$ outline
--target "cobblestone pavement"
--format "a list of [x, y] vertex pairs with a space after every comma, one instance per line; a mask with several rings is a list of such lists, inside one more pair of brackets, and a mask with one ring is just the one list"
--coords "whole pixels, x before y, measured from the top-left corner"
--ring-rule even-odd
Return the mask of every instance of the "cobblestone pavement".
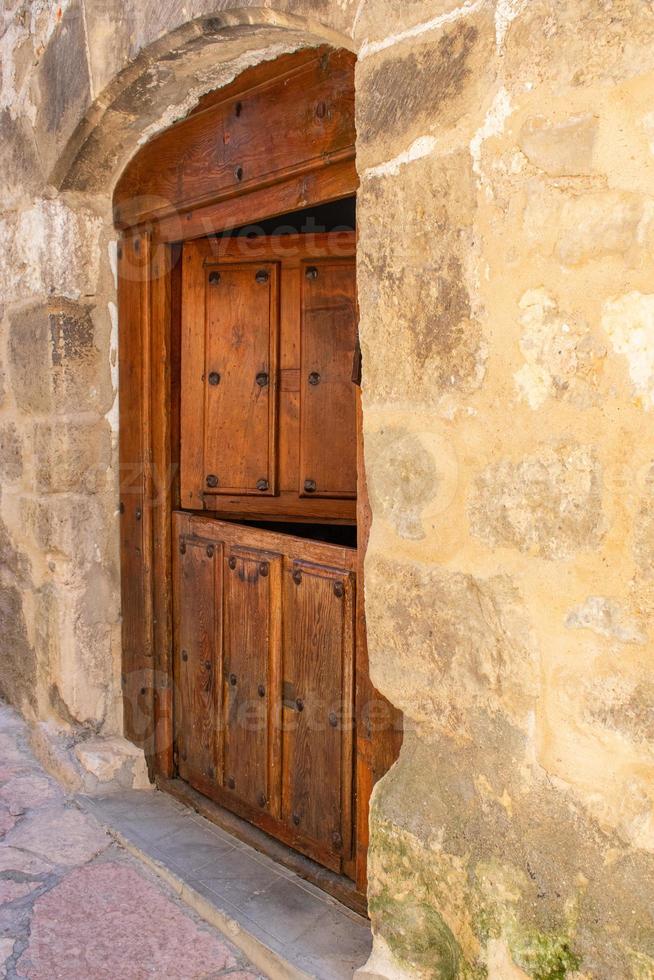
[[29, 748], [25, 724], [15, 712], [0, 702], [0, 977], [15, 980], [137, 980], [156, 977], [160, 980], [214, 980], [223, 976], [235, 980], [260, 980], [261, 976], [226, 939], [181, 903], [163, 882], [114, 842], [91, 815], [81, 811], [73, 800], [39, 766]]

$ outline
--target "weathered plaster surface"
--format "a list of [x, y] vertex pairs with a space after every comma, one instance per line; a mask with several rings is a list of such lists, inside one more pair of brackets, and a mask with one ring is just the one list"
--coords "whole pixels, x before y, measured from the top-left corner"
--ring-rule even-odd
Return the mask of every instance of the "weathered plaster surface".
[[247, 64], [326, 39], [358, 49], [359, 276], [366, 455], [374, 520], [367, 563], [366, 596], [373, 678], [382, 692], [405, 711], [408, 732], [400, 760], [374, 792], [369, 892], [376, 948], [366, 976], [560, 980], [643, 980], [654, 976], [654, 746], [651, 618], [654, 613], [654, 307], [651, 273], [654, 243], [654, 5], [640, 0], [261, 0], [256, 2], [73, 0], [55, 6], [40, 2], [4, 4], [0, 148], [3, 158], [0, 327], [0, 624], [3, 640], [2, 692], [34, 717], [110, 736], [120, 734], [116, 521], [116, 323], [109, 212], [111, 186], [141, 139], [187, 111], [202, 92], [224, 83]]

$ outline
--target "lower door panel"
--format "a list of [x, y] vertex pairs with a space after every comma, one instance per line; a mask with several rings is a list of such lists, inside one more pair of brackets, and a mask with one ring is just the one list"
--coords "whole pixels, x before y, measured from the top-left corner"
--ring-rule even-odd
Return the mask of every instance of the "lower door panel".
[[181, 778], [272, 835], [337, 872], [352, 874], [354, 812], [353, 743], [355, 566], [356, 550], [181, 513], [174, 514], [175, 560], [175, 721], [178, 771]]

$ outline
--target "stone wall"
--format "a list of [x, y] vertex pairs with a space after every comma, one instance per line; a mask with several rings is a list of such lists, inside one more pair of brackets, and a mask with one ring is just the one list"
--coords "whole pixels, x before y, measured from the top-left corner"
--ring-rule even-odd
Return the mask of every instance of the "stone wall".
[[395, 977], [641, 980], [654, 977], [654, 698], [650, 617], [654, 611], [654, 311], [651, 267], [654, 239], [654, 7], [650, 0], [293, 0], [256, 3], [71, 1], [55, 4], [5, 4], [1, 125], [4, 217], [0, 226], [2, 404], [0, 408], [2, 691], [29, 713], [116, 735], [120, 728], [116, 535], [115, 315], [109, 201], [114, 180], [144, 134], [153, 134], [247, 64], [308, 43], [347, 44], [359, 53], [357, 72], [361, 333], [364, 352], [364, 426], [374, 521], [367, 563], [366, 599], [374, 682], [407, 716], [407, 735], [399, 762], [378, 786], [373, 799], [369, 900], [376, 943], [368, 973]]

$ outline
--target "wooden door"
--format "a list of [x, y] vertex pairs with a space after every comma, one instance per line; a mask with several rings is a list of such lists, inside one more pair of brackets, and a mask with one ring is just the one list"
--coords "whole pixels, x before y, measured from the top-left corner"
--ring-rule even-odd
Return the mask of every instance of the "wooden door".
[[183, 248], [182, 365], [181, 407], [181, 493], [183, 506], [200, 507], [211, 495], [272, 495], [276, 489], [276, 430], [277, 344], [279, 319], [276, 263], [206, 264], [206, 255], [192, 243]]
[[[180, 777], [230, 809], [333, 870], [353, 874], [354, 778], [353, 743], [356, 550], [179, 513], [175, 514], [174, 535], [178, 557], [175, 574], [176, 622], [177, 757]], [[222, 670], [222, 698], [216, 680]]]
[[278, 654], [281, 623], [281, 608], [278, 601], [280, 591], [282, 556], [262, 548], [255, 549], [235, 542], [225, 548], [224, 571], [224, 608], [225, 622], [224, 645], [224, 786], [243, 802], [274, 815], [279, 814], [279, 792], [274, 770], [278, 754], [279, 730], [275, 692], [279, 685]]
[[356, 386], [353, 376], [357, 323], [354, 234], [272, 236], [255, 240], [201, 240], [183, 245], [181, 378], [181, 503], [184, 508], [210, 510], [222, 514], [297, 517], [313, 521], [355, 520], [356, 478]]
[[174, 565], [175, 631], [176, 636], [174, 666], [175, 690], [175, 721], [178, 771], [180, 776], [199, 789], [205, 789], [219, 776], [220, 760], [220, 742], [217, 735], [221, 727], [220, 679], [222, 671], [222, 545], [210, 538], [179, 536], [177, 542]]
[[299, 474], [299, 494], [320, 497], [356, 497], [357, 476], [356, 467], [356, 389], [353, 378], [353, 367], [357, 329], [356, 294], [356, 275], [354, 259], [305, 260], [302, 277], [301, 336]]
[[352, 835], [352, 730], [353, 724], [354, 574], [341, 568], [313, 562], [309, 553], [306, 559], [297, 559], [287, 565], [284, 586], [283, 702], [284, 714], [283, 771], [283, 817], [286, 823], [322, 863], [336, 870], [341, 870], [342, 859], [351, 857]]

